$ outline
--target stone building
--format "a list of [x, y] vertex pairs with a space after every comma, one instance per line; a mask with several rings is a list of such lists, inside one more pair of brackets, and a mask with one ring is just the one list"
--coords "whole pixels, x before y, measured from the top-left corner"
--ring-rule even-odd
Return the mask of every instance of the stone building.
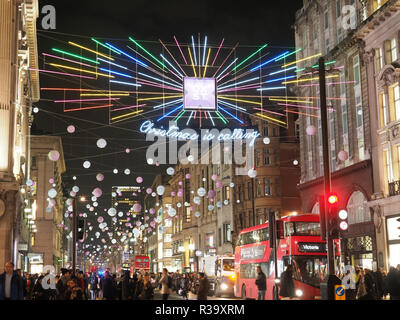
[[[62, 186], [62, 175], [66, 170], [63, 151], [62, 142], [60, 137], [46, 136], [31, 136], [31, 177], [36, 187], [33, 196], [36, 206], [35, 214], [33, 220], [37, 227], [37, 231], [34, 235], [31, 245], [31, 273], [38, 273], [42, 272], [44, 266], [49, 265], [54, 266], [58, 273], [62, 267], [64, 259], [63, 254], [63, 247], [64, 229], [62, 224], [64, 212], [64, 200]], [[49, 152], [56, 149], [60, 155], [58, 161], [51, 161], [48, 156]], [[55, 190], [56, 194], [53, 197], [50, 190]], [[53, 199], [55, 201], [52, 206], [50, 202]]]
[[378, 259], [377, 258], [378, 267], [382, 267], [388, 270], [390, 266], [396, 267], [400, 262], [400, 213], [400, 136], [399, 132], [400, 114], [400, 53], [399, 49], [400, 33], [400, 1], [368, 1], [367, 12], [368, 17], [357, 30], [357, 37], [363, 41], [364, 51], [364, 61], [366, 68], [368, 83], [368, 97], [369, 103], [373, 169], [373, 194], [368, 204], [371, 209], [376, 230]]
[[[340, 209], [347, 209], [349, 216], [349, 230], [342, 234], [342, 253], [345, 264], [360, 265], [371, 269], [377, 267], [378, 263], [377, 241], [373, 217], [367, 203], [374, 198], [376, 179], [372, 158], [376, 144], [373, 132], [375, 112], [370, 99], [368, 61], [365, 60], [365, 44], [357, 34], [357, 30], [363, 27], [374, 13], [384, 5], [385, 0], [363, 1], [349, 1], [339, 0], [331, 1], [321, 0], [319, 1], [305, 1], [302, 9], [297, 12], [295, 25], [296, 47], [302, 49], [297, 55], [298, 60], [319, 54], [325, 57], [327, 74], [328, 127], [329, 137], [330, 170], [332, 174], [332, 190], [338, 194], [338, 205]], [[302, 98], [310, 106], [318, 109], [306, 109], [307, 115], [301, 116], [299, 120], [300, 133], [301, 177], [299, 188], [302, 197], [303, 211], [319, 213], [318, 196], [323, 194], [323, 176], [322, 141], [321, 124], [319, 110], [319, 81], [298, 84], [293, 90], [298, 98]], [[318, 57], [297, 63], [297, 74], [299, 79], [305, 79], [316, 70], [312, 68], [317, 62]], [[353, 16], [348, 14], [348, 5], [352, 7]], [[316, 134], [307, 134], [307, 129], [312, 132], [315, 127]], [[352, 24], [344, 23], [351, 20]]]
[[37, 69], [38, 65], [36, 30], [36, 19], [39, 13], [37, 0], [27, 0], [21, 1], [12, 0], [0, 2], [0, 142], [0, 268], [2, 269], [6, 261], [12, 260], [17, 267], [27, 271], [29, 264], [27, 254], [29, 250], [29, 242], [32, 230], [28, 228], [27, 220], [28, 211], [32, 210], [29, 198], [29, 188], [25, 188], [26, 184], [30, 177], [29, 168], [30, 164], [29, 149], [29, 135], [32, 118], [32, 103], [39, 101], [39, 77], [38, 72], [30, 69]]

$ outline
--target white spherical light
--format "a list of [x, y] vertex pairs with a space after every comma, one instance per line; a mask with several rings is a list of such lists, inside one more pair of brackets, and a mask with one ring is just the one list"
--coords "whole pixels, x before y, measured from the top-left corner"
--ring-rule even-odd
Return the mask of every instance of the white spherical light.
[[89, 161], [85, 161], [83, 164], [83, 167], [86, 169], [90, 168], [91, 164]]
[[97, 144], [98, 148], [105, 148], [107, 145], [107, 143], [105, 139], [99, 139], [98, 141], [97, 139]]

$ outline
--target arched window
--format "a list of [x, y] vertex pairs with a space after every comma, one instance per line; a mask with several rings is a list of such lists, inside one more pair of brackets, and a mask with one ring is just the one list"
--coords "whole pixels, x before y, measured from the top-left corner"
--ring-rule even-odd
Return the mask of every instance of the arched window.
[[316, 202], [313, 207], [311, 211], [311, 213], [315, 214], [319, 214], [320, 213], [319, 202]]
[[367, 222], [371, 221], [371, 218], [369, 209], [367, 205], [367, 200], [363, 193], [359, 191], [354, 191], [349, 200], [347, 205], [348, 217], [348, 221], [349, 225], [354, 224], [360, 223]]

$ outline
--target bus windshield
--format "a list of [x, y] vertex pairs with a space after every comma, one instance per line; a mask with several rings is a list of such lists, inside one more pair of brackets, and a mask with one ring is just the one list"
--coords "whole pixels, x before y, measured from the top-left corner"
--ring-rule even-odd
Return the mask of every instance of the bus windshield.
[[295, 256], [293, 258], [294, 270], [295, 268], [294, 274], [294, 278], [297, 280], [316, 287], [320, 287], [320, 282], [324, 280], [327, 276], [327, 257], [303, 256]]
[[223, 262], [223, 271], [234, 271], [234, 259], [224, 259]]
[[286, 234], [288, 236], [320, 236], [321, 233], [320, 228], [320, 223], [318, 222], [288, 222], [285, 224]]

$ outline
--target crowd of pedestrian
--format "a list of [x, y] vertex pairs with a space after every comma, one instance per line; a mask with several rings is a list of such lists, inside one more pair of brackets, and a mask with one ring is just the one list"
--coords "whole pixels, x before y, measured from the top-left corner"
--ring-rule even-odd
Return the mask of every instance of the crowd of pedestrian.
[[208, 287], [208, 281], [204, 274], [189, 273], [191, 274], [169, 273], [167, 269], [158, 274], [142, 271], [132, 273], [128, 270], [118, 273], [111, 273], [109, 269], [104, 271], [99, 270], [89, 273], [78, 270], [61, 269], [61, 273], [51, 277], [46, 274], [23, 274], [20, 269], [15, 270], [13, 262], [7, 262], [5, 266], [5, 272], [0, 275], [0, 300], [150, 300], [154, 299], [155, 290], [159, 290], [163, 300], [167, 300], [170, 294], [175, 293], [187, 299], [190, 291], [198, 294], [199, 299], [207, 299]]
[[[88, 273], [78, 270], [74, 271], [62, 268], [60, 275], [56, 275], [52, 286], [52, 278], [44, 274], [23, 274], [20, 269], [15, 270], [13, 262], [6, 262], [4, 274], [0, 274], [0, 300], [150, 300], [154, 299], [155, 290], [159, 290], [163, 300], [168, 300], [169, 296], [174, 292], [187, 301], [190, 292], [197, 295], [197, 300], [207, 300], [209, 293], [209, 282], [204, 273], [171, 273], [165, 268], [158, 274], [142, 271], [132, 273], [128, 270], [118, 274], [111, 273], [109, 269]], [[396, 268], [391, 267], [388, 274], [381, 268], [375, 272], [366, 268], [356, 267], [354, 281], [355, 287], [346, 290], [347, 300], [379, 300], [383, 299], [400, 300], [400, 263]], [[280, 298], [296, 298], [294, 279], [294, 266], [290, 264], [280, 276], [279, 294]], [[264, 300], [266, 291], [266, 276], [258, 266], [255, 283], [258, 288], [258, 300]], [[342, 279], [347, 275], [340, 275]]]

